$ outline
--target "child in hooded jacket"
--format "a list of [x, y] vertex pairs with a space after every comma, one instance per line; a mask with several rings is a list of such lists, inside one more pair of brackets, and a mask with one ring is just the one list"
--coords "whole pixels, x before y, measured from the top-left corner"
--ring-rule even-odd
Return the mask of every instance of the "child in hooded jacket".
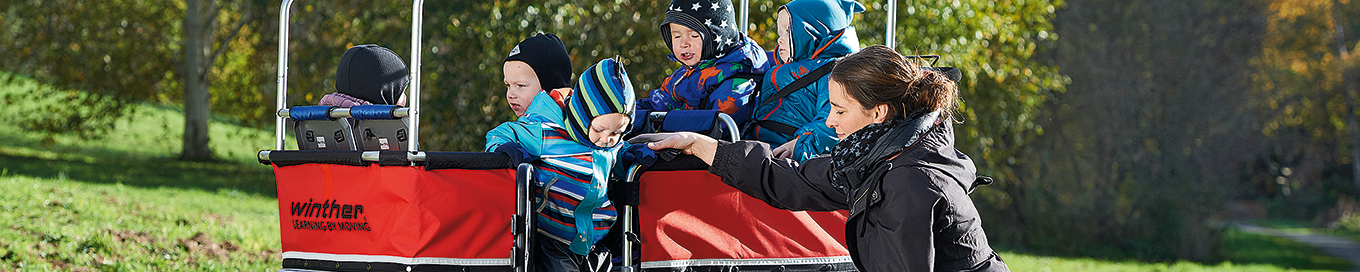
[[507, 103], [520, 121], [532, 112], [555, 122], [562, 120], [561, 110], [570, 91], [570, 83], [572, 70], [571, 61], [563, 43], [556, 35], [549, 33], [539, 33], [522, 41], [515, 46], [504, 60], [503, 72]]
[[639, 101], [640, 117], [651, 111], [690, 110], [718, 110], [729, 115], [739, 124], [745, 123], [751, 117], [751, 110], [747, 105], [760, 77], [769, 65], [765, 51], [755, 42], [743, 34], [734, 18], [734, 8], [730, 0], [673, 0], [668, 7], [659, 31], [666, 37], [662, 40], [672, 52], [668, 59], [683, 65], [666, 78], [660, 89], [650, 90], [649, 97]]
[[859, 43], [852, 22], [853, 14], [864, 11], [864, 6], [852, 0], [794, 0], [778, 9], [776, 23], [779, 40], [775, 50], [776, 60], [765, 76], [754, 111], [754, 118], [742, 138], [757, 140], [778, 146], [774, 151], [776, 156], [795, 159], [800, 162], [829, 152], [838, 141], [834, 131], [826, 126], [825, 122], [830, 109], [827, 86], [829, 77], [823, 76], [811, 83], [782, 97], [776, 98], [772, 97], [802, 77], [826, 65], [834, 65], [834, 60], [859, 50]]
[[335, 81], [335, 92], [323, 96], [317, 104], [323, 106], [335, 106], [346, 108], [361, 105], [399, 105], [404, 106], [406, 98], [404, 92], [408, 85], [408, 71], [404, 61], [390, 49], [374, 44], [353, 46], [344, 52], [336, 68]]
[[[538, 248], [535, 252], [539, 271], [608, 271], [610, 263], [609, 252], [605, 247], [595, 245], [610, 229], [617, 218], [617, 212], [607, 196], [609, 180], [640, 164], [649, 166], [656, 158], [644, 145], [629, 145], [620, 138], [630, 130], [635, 108], [631, 84], [623, 67], [615, 59], [606, 59], [584, 71], [562, 110], [563, 118], [555, 121], [534, 113], [537, 109], [529, 109], [529, 113], [518, 121], [504, 123], [487, 133], [486, 151], [506, 152], [514, 158], [517, 151], [526, 155], [537, 169], [534, 177], [538, 190], [533, 200], [536, 216]], [[638, 156], [627, 156], [638, 152], [651, 160], [637, 160]]]

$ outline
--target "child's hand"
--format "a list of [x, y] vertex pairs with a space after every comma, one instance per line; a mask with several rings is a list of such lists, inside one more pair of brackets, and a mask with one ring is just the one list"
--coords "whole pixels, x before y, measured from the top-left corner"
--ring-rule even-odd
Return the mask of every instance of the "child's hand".
[[639, 144], [635, 144], [627, 147], [621, 155], [621, 161], [636, 163], [645, 167], [649, 167], [656, 163], [657, 157], [656, 152], [650, 149], [645, 145]]

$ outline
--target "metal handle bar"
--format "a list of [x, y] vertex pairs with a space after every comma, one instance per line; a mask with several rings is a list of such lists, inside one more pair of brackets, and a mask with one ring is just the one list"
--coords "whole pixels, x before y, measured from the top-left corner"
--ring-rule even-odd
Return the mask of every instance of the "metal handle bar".
[[[421, 41], [423, 14], [423, 0], [414, 0], [412, 8], [412, 42], [410, 66], [408, 75], [410, 84], [407, 114], [411, 119], [408, 126], [410, 140], [408, 146], [409, 151], [418, 151], [420, 101]], [[280, 114], [276, 119], [276, 127], [275, 150], [284, 150], [285, 140], [284, 133], [287, 104], [288, 43], [289, 37], [289, 23], [291, 15], [290, 8], [294, 0], [284, 0], [280, 9], [278, 54], [277, 103], [277, 109]]]

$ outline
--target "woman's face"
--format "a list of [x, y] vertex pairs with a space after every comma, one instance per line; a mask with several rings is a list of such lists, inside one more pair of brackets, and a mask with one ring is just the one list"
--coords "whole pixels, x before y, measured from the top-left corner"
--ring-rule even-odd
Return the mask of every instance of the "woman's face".
[[852, 97], [848, 95], [844, 87], [834, 79], [828, 81], [829, 91], [829, 101], [831, 105], [831, 109], [826, 121], [826, 126], [835, 130], [838, 139], [843, 139], [847, 136], [871, 124], [884, 122], [885, 116], [884, 111], [888, 107], [885, 105], [880, 105], [870, 109], [863, 108], [859, 102]]
[[703, 52], [703, 44], [702, 35], [698, 32], [682, 25], [672, 23], [668, 25], [670, 30], [669, 37], [671, 40], [671, 49], [673, 54], [680, 62], [686, 66], [694, 66], [700, 62]]
[[509, 105], [516, 116], [524, 116], [528, 106], [531, 104], [534, 98], [542, 89], [541, 84], [534, 71], [527, 63], [520, 61], [510, 61], [504, 63], [503, 67], [504, 79], [504, 83], [506, 87], [506, 96]]

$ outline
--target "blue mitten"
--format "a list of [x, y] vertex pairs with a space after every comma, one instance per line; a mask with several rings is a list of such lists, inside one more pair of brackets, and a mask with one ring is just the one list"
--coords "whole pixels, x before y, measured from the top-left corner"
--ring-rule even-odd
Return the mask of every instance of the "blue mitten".
[[620, 159], [624, 162], [636, 163], [645, 167], [651, 167], [657, 160], [657, 156], [655, 152], [649, 148], [648, 148], [646, 144], [631, 144], [622, 151], [624, 152], [620, 155]]
[[518, 166], [519, 164], [524, 163], [531, 162], [532, 158], [528, 154], [519, 144], [512, 142], [508, 142], [496, 147], [494, 151], [507, 154], [510, 158], [512, 165]]

